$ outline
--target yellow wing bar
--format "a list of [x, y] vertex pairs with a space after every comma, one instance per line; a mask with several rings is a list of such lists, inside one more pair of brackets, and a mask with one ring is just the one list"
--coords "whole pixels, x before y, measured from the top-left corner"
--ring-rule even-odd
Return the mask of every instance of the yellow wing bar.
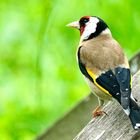
[[101, 90], [105, 93], [109, 95], [110, 96], [112, 96], [109, 92], [97, 83], [96, 80], [97, 76], [90, 70], [86, 68], [86, 69], [88, 73], [92, 78], [94, 82], [95, 85]]

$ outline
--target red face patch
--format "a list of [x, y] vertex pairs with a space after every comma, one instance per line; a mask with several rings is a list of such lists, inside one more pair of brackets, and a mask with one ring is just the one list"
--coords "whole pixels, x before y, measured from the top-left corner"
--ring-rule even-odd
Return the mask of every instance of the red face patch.
[[80, 35], [82, 35], [85, 29], [85, 26], [81, 26], [80, 29]]
[[84, 32], [86, 24], [89, 20], [90, 18], [90, 16], [85, 16], [81, 18], [79, 22], [80, 26], [80, 34], [81, 36], [83, 32]]

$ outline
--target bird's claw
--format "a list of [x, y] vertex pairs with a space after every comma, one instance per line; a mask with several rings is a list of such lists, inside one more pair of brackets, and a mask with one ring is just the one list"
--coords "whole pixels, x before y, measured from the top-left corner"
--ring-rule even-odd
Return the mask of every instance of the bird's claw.
[[95, 110], [93, 112], [93, 118], [95, 118], [95, 117], [103, 115], [103, 114], [108, 115], [106, 112], [102, 111], [100, 106], [97, 106]]

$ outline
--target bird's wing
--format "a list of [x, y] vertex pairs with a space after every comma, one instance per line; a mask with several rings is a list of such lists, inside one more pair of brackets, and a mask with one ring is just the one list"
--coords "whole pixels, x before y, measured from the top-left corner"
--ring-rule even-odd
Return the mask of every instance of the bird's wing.
[[123, 108], [126, 112], [128, 114], [130, 113], [129, 109], [130, 105], [131, 89], [131, 84], [132, 86], [131, 81], [131, 76], [130, 69], [126, 68], [118, 67], [116, 68], [115, 69], [115, 75], [120, 86], [121, 96], [121, 104]]
[[91, 71], [87, 68], [87, 71], [92, 78], [93, 80], [95, 85], [99, 88], [101, 88], [99, 89], [105, 92], [103, 93], [106, 93], [118, 100], [118, 102], [120, 102], [121, 94], [120, 90], [120, 86], [118, 82], [116, 77], [112, 71], [113, 70], [108, 70], [107, 72], [103, 73], [99, 76], [97, 76]]
[[95, 75], [92, 71], [85, 67], [79, 59], [79, 65], [80, 69], [84, 76], [85, 76], [91, 81], [101, 90], [105, 93], [109, 95], [114, 97], [122, 106], [127, 115], [128, 114], [129, 114], [130, 99], [131, 89], [131, 77], [130, 70], [126, 68], [124, 68], [118, 67], [113, 70], [109, 70], [103, 73], [99, 76]]
[[120, 87], [116, 78], [113, 72], [111, 71], [113, 70], [110, 70], [104, 73], [99, 76], [95, 75], [91, 70], [86, 67], [85, 66], [80, 60], [79, 58], [78, 63], [79, 61], [79, 67], [83, 75], [86, 77], [92, 82], [101, 90], [106, 94], [107, 94], [114, 97], [115, 98], [120, 102]]

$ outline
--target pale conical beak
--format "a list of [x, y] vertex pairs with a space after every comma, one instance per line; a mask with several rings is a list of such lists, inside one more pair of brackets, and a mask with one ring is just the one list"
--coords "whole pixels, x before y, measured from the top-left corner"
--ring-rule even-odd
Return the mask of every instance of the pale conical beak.
[[73, 22], [68, 24], [65, 26], [70, 27], [80, 29], [79, 22], [80, 21], [75, 21]]

